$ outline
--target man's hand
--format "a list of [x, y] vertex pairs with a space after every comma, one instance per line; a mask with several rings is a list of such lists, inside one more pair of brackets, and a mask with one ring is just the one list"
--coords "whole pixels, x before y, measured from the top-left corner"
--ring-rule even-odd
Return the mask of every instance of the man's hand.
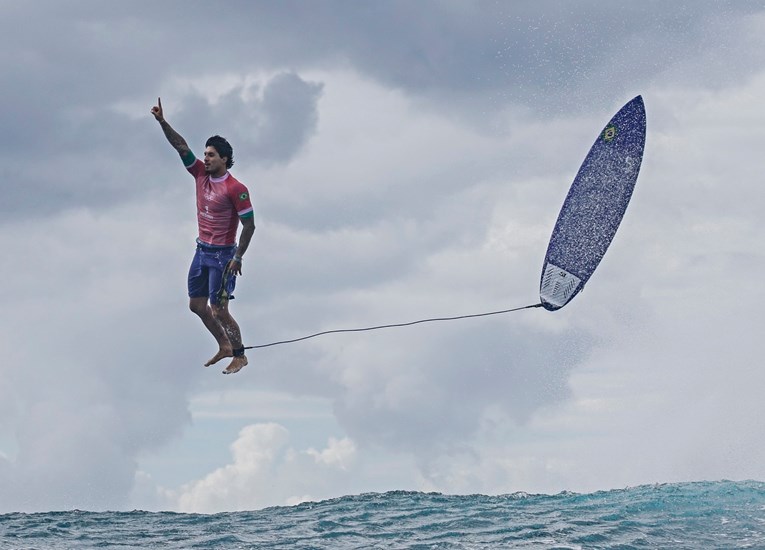
[[242, 262], [234, 259], [229, 261], [227, 266], [227, 270], [232, 273], [238, 276], [242, 275], [241, 267], [242, 269]]
[[154, 116], [157, 121], [161, 122], [164, 120], [162, 107], [161, 100], [162, 99], [158, 98], [158, 105], [153, 107], [152, 106], [151, 112]]

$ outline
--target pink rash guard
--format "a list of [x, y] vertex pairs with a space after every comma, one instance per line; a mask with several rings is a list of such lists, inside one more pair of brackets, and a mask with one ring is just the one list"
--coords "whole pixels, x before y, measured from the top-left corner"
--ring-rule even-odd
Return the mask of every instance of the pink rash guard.
[[199, 231], [198, 240], [203, 244], [215, 246], [236, 246], [236, 241], [239, 218], [246, 218], [254, 215], [247, 187], [237, 180], [228, 171], [222, 178], [214, 178], [205, 172], [204, 162], [193, 157], [193, 162], [185, 167], [195, 177], [196, 183], [197, 214]]

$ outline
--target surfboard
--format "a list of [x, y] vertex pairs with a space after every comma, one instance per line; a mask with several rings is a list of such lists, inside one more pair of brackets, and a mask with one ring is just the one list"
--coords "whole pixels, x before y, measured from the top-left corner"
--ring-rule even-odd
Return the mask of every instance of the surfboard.
[[637, 96], [619, 110], [600, 133], [583, 162], [567, 194], [553, 230], [544, 261], [540, 284], [540, 298], [543, 308], [552, 311], [560, 309], [572, 300], [584, 287], [604, 256], [621, 222], [632, 195], [642, 162], [646, 131], [646, 114], [642, 96]]

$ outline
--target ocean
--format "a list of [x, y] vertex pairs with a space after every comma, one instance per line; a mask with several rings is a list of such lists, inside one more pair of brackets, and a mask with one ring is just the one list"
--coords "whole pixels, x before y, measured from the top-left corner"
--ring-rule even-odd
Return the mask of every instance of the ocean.
[[584, 494], [566, 492], [554, 495], [518, 493], [500, 496], [468, 495], [459, 496], [401, 491], [356, 495], [286, 507], [208, 515], [161, 512], [103, 512], [69, 511], [25, 514], [13, 513], [0, 515], [0, 549], [369, 549], [475, 549], [498, 548], [571, 549], [626, 549], [637, 548], [692, 549], [765, 548], [765, 483], [720, 481], [653, 485]]

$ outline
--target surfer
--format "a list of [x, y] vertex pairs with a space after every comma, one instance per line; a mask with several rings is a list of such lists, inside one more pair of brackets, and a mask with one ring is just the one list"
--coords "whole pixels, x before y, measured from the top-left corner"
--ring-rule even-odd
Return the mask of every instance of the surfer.
[[[232, 147], [225, 139], [217, 135], [209, 138], [205, 144], [204, 161], [196, 158], [185, 140], [165, 120], [160, 99], [150, 112], [159, 123], [168, 141], [179, 154], [186, 168], [196, 181], [197, 218], [199, 231], [196, 250], [189, 270], [188, 281], [189, 304], [191, 311], [197, 314], [219, 345], [219, 350], [204, 366], [209, 366], [227, 357], [233, 358], [223, 373], [228, 374], [236, 373], [248, 364], [239, 326], [229, 311], [228, 303], [235, 286], [236, 276], [242, 274], [242, 258], [248, 247], [255, 229], [253, 210], [247, 188], [230, 174], [229, 170], [234, 164]], [[240, 221], [242, 229], [237, 245], [237, 232]]]

